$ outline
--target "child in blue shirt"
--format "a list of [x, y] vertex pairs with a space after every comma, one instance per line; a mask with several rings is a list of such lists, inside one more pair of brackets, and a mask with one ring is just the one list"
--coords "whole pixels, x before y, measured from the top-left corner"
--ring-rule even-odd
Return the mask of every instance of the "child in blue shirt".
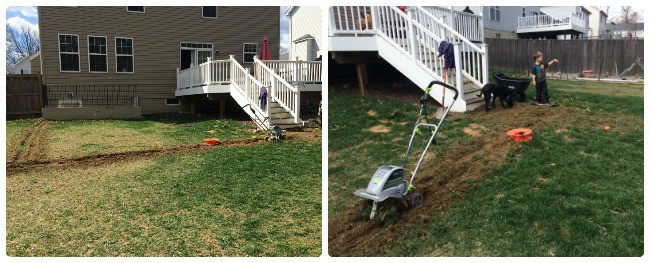
[[531, 76], [533, 85], [535, 85], [536, 89], [536, 98], [538, 105], [543, 105], [550, 106], [549, 97], [547, 88], [546, 75], [546, 68], [547, 68], [554, 63], [559, 63], [559, 60], [555, 59], [552, 60], [548, 63], [543, 63], [543, 56], [542, 52], [538, 51], [534, 55], [535, 63], [531, 70]]

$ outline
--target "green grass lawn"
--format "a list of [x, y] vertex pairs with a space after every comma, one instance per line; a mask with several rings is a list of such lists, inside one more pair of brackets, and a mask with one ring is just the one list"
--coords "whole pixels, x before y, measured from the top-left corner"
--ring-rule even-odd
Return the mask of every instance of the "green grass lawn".
[[262, 134], [255, 132], [255, 127], [242, 122], [225, 119], [215, 119], [209, 116], [170, 113], [172, 114], [163, 114], [151, 115], [142, 119], [120, 120], [85, 120], [63, 121], [49, 121], [50, 128], [48, 138], [48, 153], [51, 158], [67, 157], [67, 158], [98, 154], [176, 145], [201, 143], [204, 138], [211, 138], [215, 137], [223, 140], [249, 137]]
[[[235, 145], [210, 149], [202, 148], [188, 153], [172, 152], [156, 157], [133, 155], [116, 156], [99, 162], [67, 161], [66, 165], [53, 164], [17, 171], [7, 177], [7, 255], [12, 256], [319, 256], [321, 252], [321, 153], [320, 132], [292, 132], [290, 141]], [[29, 143], [39, 142], [48, 158], [55, 161], [69, 158], [170, 146], [199, 144], [206, 138], [213, 137], [226, 140], [264, 136], [248, 123], [189, 114], [159, 114], [133, 120], [46, 121], [29, 138]], [[36, 120], [7, 121], [8, 146], [14, 144]], [[35, 164], [17, 163], [27, 168]]]
[[[47, 169], [7, 177], [7, 255], [12, 256], [320, 256], [321, 248], [321, 144], [297, 141], [272, 143], [254, 146], [220, 148], [211, 151], [120, 162], [104, 166], [73, 169]], [[213, 126], [194, 123], [198, 133]], [[189, 143], [189, 137], [179, 136], [178, 143]]]
[[[368, 245], [351, 252], [343, 252], [334, 246], [330, 235], [330, 255], [407, 256], [642, 256], [643, 249], [643, 84], [611, 84], [549, 80], [550, 99], [559, 107], [538, 107], [519, 102], [513, 109], [498, 108], [486, 115], [481, 108], [469, 113], [455, 114], [443, 124], [436, 147], [431, 150], [435, 154], [425, 166], [420, 177], [460, 176], [467, 189], [448, 189], [451, 201], [434, 210], [413, 210], [405, 212], [404, 216], [426, 217], [414, 223], [414, 219], [382, 226], [349, 242], [363, 241]], [[342, 223], [361, 201], [351, 192], [366, 186], [373, 172], [382, 164], [399, 164], [417, 113], [416, 100], [408, 101], [389, 98], [362, 97], [350, 92], [329, 91], [329, 227]], [[508, 129], [533, 126], [533, 141], [518, 145], [508, 141], [504, 135]], [[462, 152], [456, 149], [467, 149], [474, 162], [454, 162], [468, 156], [462, 155], [440, 158], [440, 154]], [[473, 175], [466, 172], [454, 172], [453, 166], [458, 163], [468, 166], [467, 171], [486, 169], [485, 174]], [[528, 100], [534, 99], [534, 85], [527, 89]], [[435, 169], [441, 174], [430, 174], [436, 166], [449, 166], [449, 169]], [[471, 137], [467, 129], [480, 130], [480, 135]], [[612, 131], [603, 130], [604, 125], [611, 125]], [[371, 129], [380, 125], [385, 129]]]

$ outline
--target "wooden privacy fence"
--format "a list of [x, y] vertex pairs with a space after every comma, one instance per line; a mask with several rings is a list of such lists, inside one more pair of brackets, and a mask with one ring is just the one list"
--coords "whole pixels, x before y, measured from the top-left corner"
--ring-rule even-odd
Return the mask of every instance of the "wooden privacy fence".
[[6, 86], [7, 118], [14, 118], [31, 115], [40, 115], [43, 107], [43, 88], [41, 74], [8, 74], [6, 77]]
[[[484, 39], [488, 45], [489, 63], [490, 68], [503, 68], [519, 70], [523, 72], [528, 72], [534, 63], [533, 56], [535, 51], [543, 52], [546, 63], [555, 57], [561, 62], [552, 66], [548, 72], [560, 72], [566, 74], [578, 74], [586, 70], [593, 70], [594, 75], [614, 76], [618, 70], [618, 75], [632, 65], [639, 56], [642, 61], [644, 56], [643, 39], [602, 39], [580, 40], [539, 40], [517, 39]], [[628, 75], [636, 75], [643, 76], [643, 70], [636, 65]]]

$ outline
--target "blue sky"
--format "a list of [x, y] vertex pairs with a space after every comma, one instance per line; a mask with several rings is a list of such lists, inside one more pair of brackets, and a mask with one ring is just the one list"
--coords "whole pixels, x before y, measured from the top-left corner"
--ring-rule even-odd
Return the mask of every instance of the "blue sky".
[[7, 20], [6, 24], [15, 29], [19, 29], [23, 27], [27, 27], [37, 32], [38, 32], [38, 21], [36, 8], [31, 6], [22, 6], [18, 7], [8, 7], [6, 13]]

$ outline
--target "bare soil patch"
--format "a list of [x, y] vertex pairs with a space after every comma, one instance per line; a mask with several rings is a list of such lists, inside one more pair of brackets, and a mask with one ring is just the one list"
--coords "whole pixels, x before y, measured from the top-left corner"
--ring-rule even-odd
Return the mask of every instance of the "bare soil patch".
[[46, 121], [42, 119], [38, 119], [37, 121], [25, 130], [20, 138], [19, 143], [10, 150], [7, 158], [8, 162], [27, 162], [35, 160], [40, 160], [46, 156], [46, 148], [47, 134], [49, 126]]
[[368, 127], [368, 131], [375, 133], [388, 133], [392, 130], [390, 128], [385, 126], [381, 124], [373, 126], [369, 128]]

